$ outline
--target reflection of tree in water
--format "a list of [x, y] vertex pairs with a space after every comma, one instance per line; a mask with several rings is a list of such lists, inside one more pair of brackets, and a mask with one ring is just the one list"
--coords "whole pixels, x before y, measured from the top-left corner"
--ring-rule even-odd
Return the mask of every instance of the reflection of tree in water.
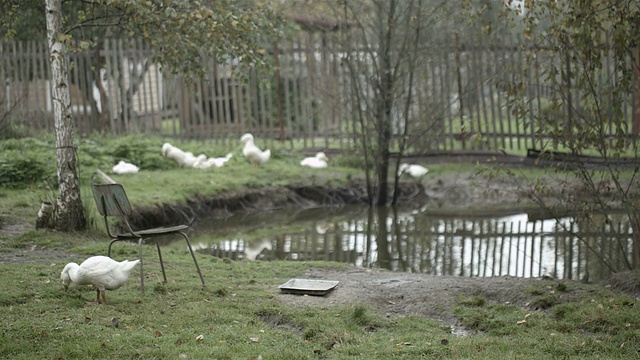
[[[389, 216], [389, 208], [385, 206], [379, 206], [377, 207], [370, 207], [369, 211], [368, 232], [366, 233], [371, 234], [375, 230], [376, 235], [375, 237], [377, 248], [377, 266], [381, 268], [392, 269], [392, 258], [389, 247], [389, 231], [387, 227], [387, 220]], [[371, 228], [376, 224], [375, 229]]]

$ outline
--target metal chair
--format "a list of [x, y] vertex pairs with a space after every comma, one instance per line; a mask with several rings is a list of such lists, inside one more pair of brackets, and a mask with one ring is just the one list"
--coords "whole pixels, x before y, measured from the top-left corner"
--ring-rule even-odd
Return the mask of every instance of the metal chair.
[[[142, 244], [144, 239], [153, 239], [162, 236], [176, 234], [180, 234], [185, 239], [204, 288], [205, 283], [194, 252], [190, 244], [189, 239], [185, 232], [190, 227], [187, 225], [181, 225], [140, 230], [133, 230], [128, 220], [128, 216], [132, 215], [132, 209], [122, 184], [112, 183], [114, 184], [96, 184], [92, 185], [92, 189], [94, 197], [99, 213], [103, 216], [107, 233], [111, 239], [108, 249], [108, 255], [110, 258], [111, 248], [114, 243], [120, 241], [128, 241], [137, 240], [139, 249], [141, 290], [144, 294], [144, 276], [142, 256]], [[121, 218], [128, 232], [112, 234], [108, 221], [108, 217], [117, 216]], [[167, 282], [165, 270], [159, 243], [155, 241], [164, 279], [163, 284]]]

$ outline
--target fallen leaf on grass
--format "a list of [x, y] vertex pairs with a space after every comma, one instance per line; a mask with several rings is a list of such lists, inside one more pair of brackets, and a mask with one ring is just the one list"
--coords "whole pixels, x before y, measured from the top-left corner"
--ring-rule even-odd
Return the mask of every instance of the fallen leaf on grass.
[[255, 343], [259, 342], [259, 338], [257, 337], [251, 337], [250, 340]]
[[163, 334], [159, 331], [155, 331], [155, 335], [158, 337], [161, 337], [162, 335]]
[[526, 313], [523, 320], [516, 321], [518, 325], [526, 323], [527, 321], [526, 319], [531, 316], [531, 313], [527, 313], [527, 315]]
[[204, 339], [204, 335], [202, 334], [201, 334], [196, 337], [196, 341], [202, 341]]

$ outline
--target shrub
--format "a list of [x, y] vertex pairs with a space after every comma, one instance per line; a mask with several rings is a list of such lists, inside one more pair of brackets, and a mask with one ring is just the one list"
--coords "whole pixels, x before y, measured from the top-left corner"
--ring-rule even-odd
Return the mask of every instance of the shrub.
[[26, 157], [16, 152], [11, 151], [5, 153], [0, 156], [0, 187], [17, 189], [26, 187], [31, 184], [38, 182], [54, 182], [55, 174], [50, 167], [44, 161], [34, 157]]

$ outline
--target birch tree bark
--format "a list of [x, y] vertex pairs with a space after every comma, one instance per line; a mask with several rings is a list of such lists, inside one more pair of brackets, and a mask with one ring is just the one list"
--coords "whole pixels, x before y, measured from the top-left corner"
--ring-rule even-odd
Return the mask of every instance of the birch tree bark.
[[56, 217], [54, 221], [54, 228], [62, 231], [81, 230], [86, 227], [86, 223], [81, 198], [77, 168], [77, 160], [74, 142], [74, 127], [71, 110], [71, 104], [69, 84], [69, 67], [66, 57], [66, 48], [62, 26], [61, 0], [46, 0], [46, 15], [47, 33], [50, 56], [51, 68], [52, 98], [55, 126], [56, 140], [57, 174], [58, 178], [59, 194], [57, 205]]

